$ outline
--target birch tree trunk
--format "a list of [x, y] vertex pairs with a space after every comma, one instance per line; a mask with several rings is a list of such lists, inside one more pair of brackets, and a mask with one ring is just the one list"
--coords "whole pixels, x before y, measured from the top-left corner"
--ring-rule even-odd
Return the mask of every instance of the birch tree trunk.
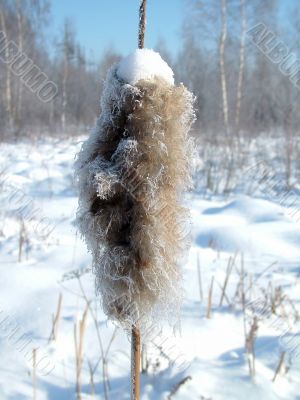
[[65, 132], [66, 126], [66, 116], [67, 100], [67, 96], [66, 89], [68, 73], [68, 62], [67, 58], [66, 49], [64, 49], [64, 61], [63, 76], [62, 95], [62, 118], [61, 116], [62, 131]]
[[64, 27], [63, 52], [63, 68], [62, 91], [62, 112], [61, 119], [62, 131], [65, 132], [66, 128], [66, 117], [68, 101], [67, 94], [67, 86], [69, 71], [69, 66], [71, 39], [71, 32], [69, 24], [69, 22], [65, 20]]
[[[12, 97], [11, 76], [11, 72], [10, 68], [8, 64], [6, 64], [6, 81], [5, 88], [6, 108], [8, 119], [9, 129], [13, 129], [13, 114]], [[6, 46], [8, 42], [7, 33], [6, 22], [5, 18], [4, 9], [1, 3], [0, 4], [0, 17], [1, 27], [3, 32], [5, 36], [5, 46]], [[6, 48], [5, 52], [6, 52], [5, 56], [8, 60], [9, 56], [9, 51], [7, 47]]]
[[236, 132], [239, 137], [240, 125], [240, 114], [241, 106], [242, 92], [244, 76], [245, 60], [245, 48], [246, 26], [246, 21], [245, 4], [245, 0], [240, 0], [240, 16], [241, 24], [240, 43], [239, 66], [238, 82], [237, 86], [236, 107], [235, 124]]
[[221, 85], [222, 97], [223, 119], [226, 134], [229, 135], [228, 112], [228, 101], [227, 84], [225, 66], [225, 45], [227, 34], [227, 0], [221, 0], [221, 32], [219, 46], [219, 55], [220, 73]]
[[[23, 34], [24, 36], [23, 27], [23, 18], [22, 14], [21, 1], [19, 0], [15, 0], [16, 2], [17, 17], [18, 27], [18, 45], [21, 53], [23, 53], [24, 43], [24, 39]], [[23, 85], [20, 79], [18, 81], [18, 96], [16, 108], [16, 118], [15, 118], [18, 125], [20, 125], [20, 124], [22, 117], [21, 112], [22, 114], [22, 109], [23, 89]]]

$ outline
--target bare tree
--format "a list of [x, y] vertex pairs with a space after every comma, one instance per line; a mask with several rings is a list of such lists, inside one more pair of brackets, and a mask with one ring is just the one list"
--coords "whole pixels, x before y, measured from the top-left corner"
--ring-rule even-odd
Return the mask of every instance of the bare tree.
[[221, 87], [222, 97], [223, 117], [224, 125], [227, 136], [229, 135], [229, 131], [228, 108], [228, 102], [227, 83], [225, 67], [225, 46], [227, 35], [227, 0], [220, 0], [221, 10], [221, 30], [219, 44], [219, 59], [220, 73]]
[[239, 65], [239, 71], [238, 76], [237, 93], [235, 121], [235, 126], [237, 134], [239, 135], [240, 125], [240, 114], [241, 106], [242, 92], [244, 75], [245, 63], [245, 49], [246, 27], [246, 19], [245, 4], [245, 0], [240, 0], [240, 19], [241, 23], [240, 36], [240, 42]]
[[[6, 73], [5, 71], [6, 77], [5, 91], [6, 95], [6, 109], [8, 117], [8, 121], [9, 129], [12, 130], [13, 126], [13, 114], [12, 91], [12, 87], [11, 72], [8, 62], [6, 65]], [[8, 37], [8, 32], [6, 22], [5, 8], [6, 9], [4, 0], [1, 0], [0, 5], [0, 16], [1, 28], [5, 36], [4, 40], [5, 50], [5, 58], [8, 60], [10, 56], [9, 51], [9, 49], [7, 45], [9, 40]]]
[[62, 45], [63, 51], [63, 68], [62, 91], [62, 106], [61, 123], [62, 131], [65, 132], [66, 130], [66, 124], [68, 101], [67, 85], [69, 76], [70, 62], [74, 56], [75, 49], [74, 38], [74, 33], [71, 27], [70, 21], [67, 18], [64, 23], [63, 41]]
[[[17, 17], [18, 29], [18, 44], [20, 52], [22, 53], [24, 49], [24, 35], [23, 20], [22, 9], [21, 0], [15, 0]], [[22, 81], [18, 80], [17, 100], [16, 111], [16, 117], [15, 117], [17, 125], [19, 126], [21, 122], [22, 103], [23, 95], [23, 86]]]

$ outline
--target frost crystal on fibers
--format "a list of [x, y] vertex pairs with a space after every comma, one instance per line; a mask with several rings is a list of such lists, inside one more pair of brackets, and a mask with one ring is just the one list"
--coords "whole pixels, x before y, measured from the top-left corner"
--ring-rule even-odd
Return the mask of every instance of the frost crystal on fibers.
[[187, 232], [189, 213], [181, 204], [182, 193], [191, 186], [191, 163], [193, 148], [188, 132], [195, 118], [193, 107], [194, 97], [182, 84], [174, 87], [173, 72], [156, 52], [145, 50], [138, 50], [111, 68], [107, 77], [101, 101], [101, 113], [96, 127], [83, 145], [76, 162], [76, 173], [79, 190], [79, 206], [77, 216], [77, 225], [92, 255], [97, 287], [101, 295], [103, 308], [108, 317], [117, 320], [128, 330], [133, 323], [144, 327], [165, 317], [173, 322], [181, 301], [181, 276], [179, 266], [189, 246], [189, 236]]

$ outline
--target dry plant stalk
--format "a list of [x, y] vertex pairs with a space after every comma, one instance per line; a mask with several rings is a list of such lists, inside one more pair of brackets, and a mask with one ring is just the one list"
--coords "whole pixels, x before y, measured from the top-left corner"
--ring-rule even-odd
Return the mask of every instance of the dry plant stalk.
[[221, 296], [219, 304], [219, 307], [222, 307], [225, 296], [226, 298], [226, 293], [227, 287], [232, 270], [235, 263], [236, 253], [234, 257], [229, 257], [228, 263], [227, 265], [226, 274], [225, 278], [224, 283], [221, 290]]
[[277, 367], [275, 371], [274, 378], [273, 376], [272, 382], [275, 382], [278, 375], [279, 375], [283, 368], [285, 363], [285, 355], [286, 355], [285, 351], [282, 351], [280, 354], [279, 361]]
[[197, 269], [198, 277], [199, 293], [200, 301], [202, 304], [203, 298], [203, 289], [202, 280], [201, 267], [199, 253], [197, 253]]
[[147, 374], [149, 369], [149, 363], [147, 351], [147, 345], [145, 343], [142, 345], [141, 354], [141, 373], [143, 374]]
[[81, 375], [83, 360], [83, 344], [86, 325], [86, 322], [88, 310], [88, 306], [87, 303], [83, 313], [82, 319], [75, 323], [74, 326], [74, 341], [75, 349], [76, 371], [76, 390], [77, 400], [81, 400]]
[[[186, 228], [189, 213], [181, 204], [182, 192], [191, 186], [191, 163], [193, 147], [188, 132], [195, 118], [193, 107], [194, 97], [183, 85], [174, 86], [172, 70], [154, 52], [142, 50], [144, 43], [146, 8], [146, 0], [140, 0], [139, 49], [123, 63], [115, 64], [109, 72], [104, 87], [101, 103], [102, 110], [97, 126], [83, 146], [77, 160], [77, 173], [80, 195], [77, 223], [93, 257], [93, 265], [104, 311], [108, 317], [119, 322], [132, 336], [131, 400], [139, 400], [139, 390], [141, 354], [141, 332], [159, 321], [160, 317], [171, 317], [178, 315], [181, 298], [179, 264], [185, 251], [190, 246]], [[154, 68], [155, 72], [145, 76], [145, 64]], [[167, 75], [161, 76], [157, 69], [157, 61]], [[136, 75], [138, 79], [127, 78], [129, 64], [129, 75]]]
[[167, 399], [170, 400], [174, 397], [183, 385], [189, 381], [193, 379], [192, 378], [191, 376], [185, 376], [181, 381], [174, 385], [174, 386], [169, 394]]
[[25, 224], [23, 218], [20, 218], [20, 223], [19, 240], [19, 245], [18, 258], [18, 262], [21, 262], [22, 260], [23, 248], [26, 241], [26, 238], [27, 234]]
[[140, 398], [140, 376], [141, 356], [140, 358], [141, 352], [141, 338], [139, 330], [135, 327], [133, 327], [132, 330], [131, 347], [132, 345], [131, 351], [132, 349], [131, 360], [131, 399], [134, 400], [139, 400]]
[[212, 302], [212, 298], [214, 283], [214, 275], [211, 280], [211, 284], [209, 290], [208, 296], [208, 300], [206, 316], [207, 319], [210, 319], [211, 315]]
[[91, 361], [88, 359], [87, 361], [89, 369], [90, 377], [91, 395], [93, 396], [96, 394], [95, 381], [94, 377], [97, 370], [99, 364], [101, 360], [101, 357], [100, 357], [97, 362], [95, 366], [93, 366]]
[[139, 27], [138, 44], [138, 48], [140, 49], [144, 48], [144, 40], [146, 24], [146, 10], [147, 0], [141, 0], [141, 2], [139, 12]]
[[[255, 315], [251, 317], [249, 323], [247, 321], [246, 297], [245, 282], [244, 256], [242, 252], [241, 257], [240, 285], [239, 289], [241, 293], [241, 298], [243, 314], [243, 323], [245, 339], [245, 349], [250, 377], [252, 378], [256, 375], [255, 362], [255, 341], [257, 334], [259, 326], [258, 325], [258, 317]], [[249, 329], [247, 328], [249, 324]]]
[[62, 302], [62, 293], [60, 293], [59, 296], [56, 312], [56, 313], [52, 315], [52, 328], [50, 336], [48, 342], [49, 342], [52, 340], [57, 341], [58, 327], [60, 319]]
[[254, 377], [256, 373], [255, 364], [255, 341], [258, 329], [258, 317], [254, 316], [251, 322], [249, 331], [245, 333], [245, 344], [247, 359], [248, 363], [249, 373], [251, 377]]
[[[100, 350], [100, 354], [99, 363], [102, 362], [102, 370], [103, 386], [104, 396], [105, 400], [108, 400], [109, 381], [107, 367], [108, 357], [111, 346], [117, 334], [118, 328], [119, 327], [115, 327], [112, 335], [106, 350], [104, 350], [100, 331], [98, 321], [97, 314], [97, 310], [94, 310], [92, 306], [92, 301], [88, 299], [87, 295], [83, 286], [80, 276], [78, 275], [77, 277], [80, 289], [83, 297], [90, 312], [93, 321], [95, 326], [97, 338], [99, 343]], [[98, 362], [93, 370], [93, 375], [96, 371], [98, 366]]]
[[94, 396], [95, 394], [95, 389], [94, 374], [95, 372], [93, 367], [90, 361], [91, 360], [88, 360], [88, 364], [90, 376], [91, 395]]
[[32, 351], [33, 371], [32, 374], [33, 394], [33, 400], [36, 400], [36, 357], [37, 349], [34, 348]]

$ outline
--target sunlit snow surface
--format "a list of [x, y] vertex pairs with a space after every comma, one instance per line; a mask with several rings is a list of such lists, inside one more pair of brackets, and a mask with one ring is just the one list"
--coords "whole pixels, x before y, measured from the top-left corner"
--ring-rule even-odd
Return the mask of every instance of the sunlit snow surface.
[[[182, 267], [186, 296], [182, 309], [181, 330], [175, 337], [166, 327], [159, 351], [151, 343], [148, 348], [149, 372], [142, 375], [141, 400], [165, 400], [176, 385], [186, 377], [191, 377], [177, 391], [172, 398], [180, 400], [208, 399], [219, 400], [261, 399], [268, 400], [278, 399], [295, 400], [300, 398], [300, 351], [299, 324], [293, 320], [290, 304], [284, 302], [288, 316], [285, 322], [271, 315], [260, 322], [255, 346], [256, 360], [256, 377], [250, 379], [244, 347], [245, 341], [241, 306], [235, 298], [242, 266], [246, 272], [245, 285], [252, 280], [252, 301], [261, 299], [270, 286], [280, 286], [295, 308], [299, 308], [300, 290], [299, 272], [300, 250], [300, 226], [278, 202], [244, 195], [212, 198], [191, 192], [187, 200], [191, 208], [193, 223], [193, 242], [188, 263]], [[0, 305], [0, 400], [27, 400], [33, 397], [31, 349], [38, 348], [37, 355], [46, 357], [55, 368], [47, 375], [38, 373], [36, 380], [37, 399], [69, 400], [75, 398], [75, 382], [74, 323], [82, 318], [85, 304], [76, 278], [69, 280], [71, 271], [83, 271], [90, 266], [90, 258], [73, 224], [78, 200], [73, 189], [73, 162], [81, 144], [79, 139], [65, 140], [54, 139], [16, 145], [3, 143], [0, 147], [1, 183], [0, 234]], [[129, 399], [130, 344], [125, 334], [119, 329], [107, 355], [109, 384], [108, 397], [112, 400]], [[92, 396], [88, 363], [95, 367], [101, 354], [93, 320], [89, 313], [83, 346], [82, 393], [84, 399], [104, 399], [101, 361], [94, 377], [96, 395]], [[99, 328], [105, 351], [109, 345], [114, 329], [98, 307], [97, 313]], [[59, 293], [63, 294], [62, 307], [57, 340], [48, 342], [51, 331], [52, 315], [56, 310]], [[280, 350], [287, 350], [286, 362], [290, 369], [286, 375], [281, 374], [272, 382], [279, 359]], [[236, 258], [222, 306], [220, 306], [221, 288], [224, 283], [229, 257]], [[86, 272], [81, 279], [89, 300], [94, 298], [94, 280], [92, 274]], [[205, 319], [209, 286], [214, 275], [211, 319]], [[18, 261], [20, 235], [22, 231], [22, 213], [26, 234], [20, 263]], [[200, 302], [197, 266], [197, 255], [200, 262], [204, 299]], [[18, 344], [23, 338], [30, 340], [25, 352], [20, 350]], [[294, 338], [292, 350], [287, 344], [287, 338]], [[23, 211], [24, 204], [35, 213]]]

